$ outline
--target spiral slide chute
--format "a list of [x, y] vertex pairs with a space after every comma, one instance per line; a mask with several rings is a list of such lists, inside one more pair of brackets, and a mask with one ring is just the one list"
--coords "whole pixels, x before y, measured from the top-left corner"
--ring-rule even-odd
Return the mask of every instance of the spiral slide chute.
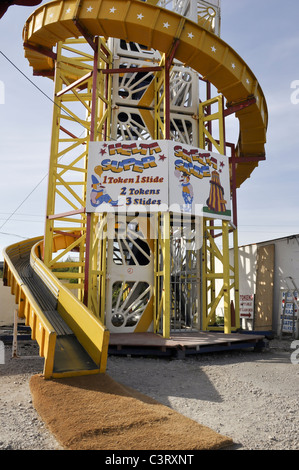
[[237, 150], [238, 163], [236, 169], [236, 186], [240, 187], [258, 165], [258, 159], [264, 156], [268, 118], [267, 105], [261, 88], [254, 74], [241, 57], [224, 41], [198, 24], [173, 12], [156, 6], [153, 1], [144, 3], [139, 0], [84, 0], [80, 2], [76, 0], [68, 0], [63, 2], [56, 0], [39, 7], [27, 20], [23, 34], [25, 55], [36, 74], [49, 76], [54, 69], [53, 48], [58, 42], [69, 38], [82, 36], [82, 30], [88, 37], [101, 36], [105, 38], [114, 37], [141, 44], [168, 54], [175, 50], [174, 58], [195, 70], [216, 87], [226, 99], [228, 108], [245, 103], [250, 99], [255, 99], [253, 104], [236, 112], [240, 127], [240, 134]]
[[[94, 374], [105, 371], [106, 367], [109, 338], [109, 332], [104, 326], [56, 277], [43, 263], [39, 256], [42, 250], [43, 239], [35, 238], [8, 247], [4, 253], [4, 285], [11, 287], [11, 293], [15, 296], [15, 300], [18, 305], [18, 316], [25, 319], [25, 324], [32, 329], [32, 339], [36, 340], [40, 349], [40, 356], [45, 358], [44, 365], [44, 378], [50, 378]], [[70, 242], [66, 236], [58, 236], [59, 240], [55, 240], [60, 247]]]

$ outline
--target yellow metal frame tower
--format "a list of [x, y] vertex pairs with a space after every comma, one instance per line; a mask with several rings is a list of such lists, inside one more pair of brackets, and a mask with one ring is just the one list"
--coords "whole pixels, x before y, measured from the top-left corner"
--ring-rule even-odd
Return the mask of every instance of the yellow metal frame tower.
[[[217, 85], [224, 76], [226, 91], [244, 87], [250, 82], [255, 82], [254, 91], [256, 96], [260, 94], [257, 82], [247, 67], [241, 62], [242, 74], [229, 85], [225, 75], [231, 61], [240, 62], [240, 58], [209, 31], [211, 26], [209, 22], [203, 27], [201, 19], [198, 25], [170, 11], [158, 8], [156, 1], [146, 2], [142, 10], [153, 19], [148, 19], [144, 30], [140, 27], [144, 14], [138, 12], [141, 7], [140, 3], [136, 0], [126, 4], [119, 2], [112, 6], [104, 1], [89, 4], [85, 1], [76, 6], [72, 18], [67, 15], [74, 5], [71, 1], [68, 10], [54, 1], [42, 9], [46, 23], [52, 10], [57, 18], [51, 25], [54, 35], [64, 24], [82, 38], [57, 42], [55, 61], [55, 102], [49, 176], [47, 215], [44, 243], [44, 263], [61, 279], [74, 279], [77, 284], [68, 284], [69, 288], [76, 287], [80, 299], [98, 316], [104, 321], [105, 301], [105, 238], [103, 230], [106, 225], [105, 216], [85, 213], [86, 179], [89, 141], [110, 140], [112, 104], [111, 87], [112, 81], [113, 53], [108, 49], [107, 40], [108, 36], [125, 37], [127, 41], [137, 39], [134, 29], [148, 32], [142, 35], [143, 43], [150, 47], [158, 47], [162, 52], [160, 63], [156, 68], [152, 66], [154, 77], [152, 89], [154, 100], [153, 119], [154, 139], [169, 139], [171, 122], [170, 73], [175, 57], [192, 67], [201, 55], [203, 69], [207, 69], [204, 79]], [[225, 221], [216, 225], [214, 220], [205, 218], [202, 254], [202, 330], [214, 329], [217, 306], [223, 301], [224, 321], [224, 331], [228, 333], [239, 327], [238, 286], [238, 268], [236, 253], [232, 263], [229, 259], [229, 232], [233, 232], [234, 250], [237, 246], [237, 228]], [[170, 230], [170, 214], [160, 214], [158, 226], [164, 235], [159, 234], [155, 243], [154, 331], [160, 331], [159, 322], [162, 318], [162, 332], [165, 337], [170, 336], [170, 245], [168, 237]], [[194, 144], [202, 148], [212, 148], [220, 154], [226, 155], [224, 101], [222, 93], [216, 97], [210, 97], [199, 105], [198, 116], [199, 128], [198, 137], [193, 136]], [[35, 34], [39, 38], [39, 29], [29, 20], [25, 32], [25, 46], [26, 54], [34, 67], [41, 68], [30, 56], [40, 53], [39, 60], [43, 63], [41, 47], [33, 46]], [[69, 239], [68, 247], [61, 250], [55, 244], [55, 234], [63, 235]], [[219, 49], [223, 50], [221, 62], [210, 68]], [[212, 132], [212, 121], [218, 121], [218, 134], [217, 139]], [[69, 260], [66, 255], [77, 250], [77, 261]], [[192, 51], [193, 38], [200, 33], [196, 48]], [[237, 105], [243, 100], [232, 98], [230, 105]], [[80, 49], [83, 43], [90, 45], [88, 52]], [[215, 103], [219, 109], [215, 113], [210, 112]], [[61, 272], [62, 268], [71, 269], [75, 272]], [[222, 252], [216, 241], [222, 239]], [[232, 308], [235, 315], [235, 322], [231, 321]], [[216, 273], [216, 262], [222, 266]], [[251, 97], [249, 89], [245, 99]], [[217, 281], [221, 286], [217, 293]], [[235, 65], [231, 73], [237, 72]], [[72, 127], [77, 128], [76, 132], [71, 131]], [[63, 208], [58, 210], [60, 201]]]
[[[30, 260], [32, 268], [52, 291], [58, 303], [59, 312], [76, 333], [101, 370], [105, 370], [108, 342], [105, 326], [108, 233], [111, 228], [107, 214], [87, 213], [86, 208], [88, 160], [90, 142], [114, 140], [112, 120], [121, 104], [113, 100], [113, 78], [117, 75], [151, 72], [153, 78], [141, 100], [138, 112], [138, 127], [143, 119], [146, 125], [138, 138], [169, 140], [182, 139], [184, 134], [192, 137], [191, 145], [224, 155], [231, 149], [229, 156], [233, 213], [232, 223], [203, 217], [203, 245], [201, 250], [194, 251], [193, 264], [201, 260], [201, 269], [190, 270], [185, 277], [186, 285], [184, 292], [188, 296], [193, 288], [197, 289], [195, 297], [203, 303], [195, 314], [196, 329], [207, 330], [219, 329], [215, 323], [217, 310], [221, 304], [224, 312], [224, 332], [228, 333], [239, 328], [239, 305], [237, 211], [236, 191], [264, 158], [268, 116], [265, 98], [255, 75], [239, 55], [219, 37], [215, 20], [216, 9], [207, 6], [205, 0], [189, 1], [187, 17], [168, 9], [169, 0], [80, 0], [54, 0], [39, 7], [27, 20], [23, 33], [25, 54], [36, 75], [54, 78], [54, 102], [46, 220], [43, 241], [33, 242]], [[162, 211], [153, 217], [157, 235], [151, 249], [154, 256], [153, 294], [149, 304], [153, 310], [146, 309], [146, 318], [135, 331], [147, 331], [151, 319], [153, 331], [169, 338], [171, 331], [173, 297], [171, 268], [173, 261], [172, 247], [173, 215]], [[171, 94], [172, 76], [177, 67], [182, 67], [185, 74], [195, 76], [207, 84], [207, 93], [204, 101], [196, 104], [196, 110], [187, 109], [188, 123], [173, 116], [177, 110]], [[139, 68], [132, 62], [126, 69], [114, 67], [114, 50], [110, 49], [110, 38], [116, 38], [129, 46], [141, 44], [145, 57]], [[6, 257], [6, 277], [18, 295], [18, 301], [31, 298], [11, 261], [24, 248], [19, 246], [11, 249]], [[225, 117], [235, 113], [240, 125], [240, 136], [237, 145], [227, 143], [225, 135]], [[43, 349], [45, 357], [45, 338], [56, 338], [53, 330], [38, 307], [28, 301], [28, 323], [32, 308], [38, 319], [33, 326], [40, 323], [43, 334]], [[129, 138], [130, 122], [123, 124], [122, 138]], [[153, 61], [145, 55], [150, 51], [160, 51]], [[217, 89], [217, 97], [210, 96], [210, 83]], [[233, 240], [233, 255], [230, 260], [230, 234]], [[183, 98], [177, 93], [178, 100], [189, 101], [189, 92]], [[217, 134], [212, 130], [216, 122]], [[186, 259], [186, 264], [191, 265], [191, 259]], [[184, 3], [177, 1], [178, 9]], [[52, 375], [49, 367], [46, 375]], [[50, 340], [52, 353], [54, 343]], [[194, 11], [196, 21], [192, 20]]]

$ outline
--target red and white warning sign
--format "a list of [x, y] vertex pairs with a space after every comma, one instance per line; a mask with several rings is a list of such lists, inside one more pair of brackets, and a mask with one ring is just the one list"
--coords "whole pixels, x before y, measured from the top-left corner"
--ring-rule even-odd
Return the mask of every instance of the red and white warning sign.
[[240, 295], [240, 317], [242, 318], [253, 319], [254, 315], [254, 297], [253, 293], [248, 295]]

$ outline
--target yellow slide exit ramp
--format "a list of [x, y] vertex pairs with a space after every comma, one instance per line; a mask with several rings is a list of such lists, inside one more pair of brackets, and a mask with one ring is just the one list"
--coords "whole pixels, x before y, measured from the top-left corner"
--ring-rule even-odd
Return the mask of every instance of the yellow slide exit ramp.
[[18, 316], [25, 319], [25, 324], [32, 329], [32, 338], [38, 342], [40, 356], [45, 358], [43, 374], [45, 378], [55, 378], [71, 376], [95, 374], [105, 372], [106, 368], [109, 342], [109, 332], [97, 317], [66, 288], [44, 264], [39, 258], [39, 254], [42, 250], [43, 239], [39, 237], [12, 245], [4, 251], [4, 272], [3, 277], [4, 285], [11, 287], [11, 293], [15, 296], [15, 300], [18, 305]]

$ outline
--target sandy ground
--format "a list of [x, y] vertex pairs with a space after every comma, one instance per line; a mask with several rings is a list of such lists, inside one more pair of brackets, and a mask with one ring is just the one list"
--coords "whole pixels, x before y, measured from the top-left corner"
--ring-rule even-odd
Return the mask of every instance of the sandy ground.
[[[232, 438], [235, 444], [230, 450], [299, 450], [299, 342], [296, 350], [291, 348], [292, 339], [282, 341], [272, 340], [264, 351], [259, 353], [249, 350], [203, 355], [182, 360], [157, 358], [109, 357], [108, 362], [107, 373], [115, 380], [136, 389], [192, 419], [222, 434]], [[18, 343], [18, 358], [12, 358], [12, 347], [6, 344], [5, 364], [0, 365], [0, 450], [50, 450], [61, 449], [55, 439], [48, 431], [33, 406], [29, 386], [29, 380], [31, 376], [42, 371], [43, 361], [38, 355], [38, 348], [34, 342]]]

